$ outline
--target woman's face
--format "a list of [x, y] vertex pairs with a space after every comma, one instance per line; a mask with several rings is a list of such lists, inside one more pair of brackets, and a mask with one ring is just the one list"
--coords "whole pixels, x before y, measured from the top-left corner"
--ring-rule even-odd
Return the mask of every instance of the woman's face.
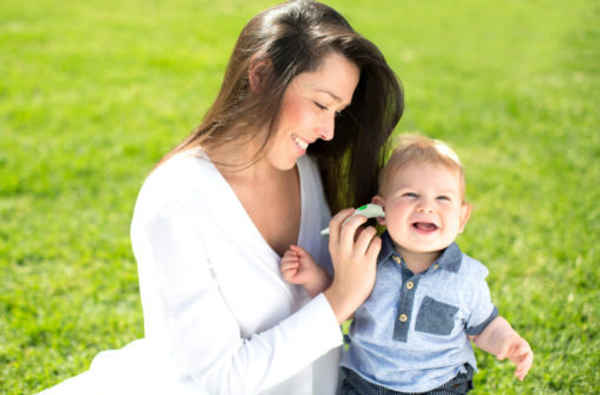
[[332, 52], [324, 58], [319, 68], [315, 71], [302, 73], [295, 77], [288, 86], [283, 97], [280, 111], [276, 119], [275, 133], [267, 148], [266, 158], [272, 166], [280, 170], [287, 170], [293, 168], [297, 160], [306, 153], [307, 147], [318, 139], [329, 140], [333, 139], [334, 133], [335, 118], [337, 114], [350, 104], [355, 89], [359, 81], [360, 71], [355, 64], [339, 53]]

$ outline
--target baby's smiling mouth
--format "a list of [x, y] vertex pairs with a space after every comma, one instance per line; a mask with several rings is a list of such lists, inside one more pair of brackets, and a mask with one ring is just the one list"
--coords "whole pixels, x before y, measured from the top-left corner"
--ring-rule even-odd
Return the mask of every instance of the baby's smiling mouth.
[[436, 230], [439, 228], [435, 223], [427, 222], [415, 222], [411, 225], [418, 230], [426, 232], [431, 232]]

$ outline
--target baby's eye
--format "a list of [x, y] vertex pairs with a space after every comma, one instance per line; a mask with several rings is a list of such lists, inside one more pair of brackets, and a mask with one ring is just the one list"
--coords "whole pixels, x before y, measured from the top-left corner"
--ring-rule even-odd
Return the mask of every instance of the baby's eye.
[[451, 201], [451, 200], [449, 196], [441, 195], [436, 198], [438, 200], [445, 201], [449, 201], [447, 202]]
[[407, 198], [413, 199], [418, 197], [418, 195], [416, 193], [412, 192], [406, 192], [401, 195], [401, 196]]

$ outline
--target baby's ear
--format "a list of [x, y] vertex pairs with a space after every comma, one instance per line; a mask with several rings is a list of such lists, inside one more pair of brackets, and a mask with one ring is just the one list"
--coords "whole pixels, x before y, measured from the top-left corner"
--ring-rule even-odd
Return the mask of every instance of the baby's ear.
[[459, 233], [462, 233], [470, 217], [472, 209], [472, 207], [469, 203], [465, 202], [463, 202], [461, 207]]
[[[380, 196], [380, 195], [376, 195], [372, 198], [371, 203], [376, 204], [382, 207], [382, 208], [385, 213], [385, 205], [383, 197]], [[385, 217], [377, 217], [377, 223], [382, 226], [386, 225]]]

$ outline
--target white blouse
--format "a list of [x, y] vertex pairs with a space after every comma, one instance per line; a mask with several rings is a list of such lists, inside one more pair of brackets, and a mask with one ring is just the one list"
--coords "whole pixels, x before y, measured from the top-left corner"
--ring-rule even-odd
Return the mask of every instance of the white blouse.
[[[145, 181], [137, 200], [131, 228], [132, 247], [137, 261], [146, 337], [123, 348], [98, 354], [88, 371], [53, 388], [46, 394], [85, 393], [125, 393], [302, 395], [317, 394], [334, 395], [342, 334], [330, 305], [322, 294], [310, 300], [302, 288], [285, 282], [279, 272], [280, 257], [264, 240], [230, 186], [201, 150], [191, 150], [175, 156], [156, 169]], [[297, 162], [301, 189], [301, 222], [298, 243], [331, 271], [326, 239], [318, 231], [327, 226], [331, 215], [326, 203], [317, 165], [305, 155]]]

